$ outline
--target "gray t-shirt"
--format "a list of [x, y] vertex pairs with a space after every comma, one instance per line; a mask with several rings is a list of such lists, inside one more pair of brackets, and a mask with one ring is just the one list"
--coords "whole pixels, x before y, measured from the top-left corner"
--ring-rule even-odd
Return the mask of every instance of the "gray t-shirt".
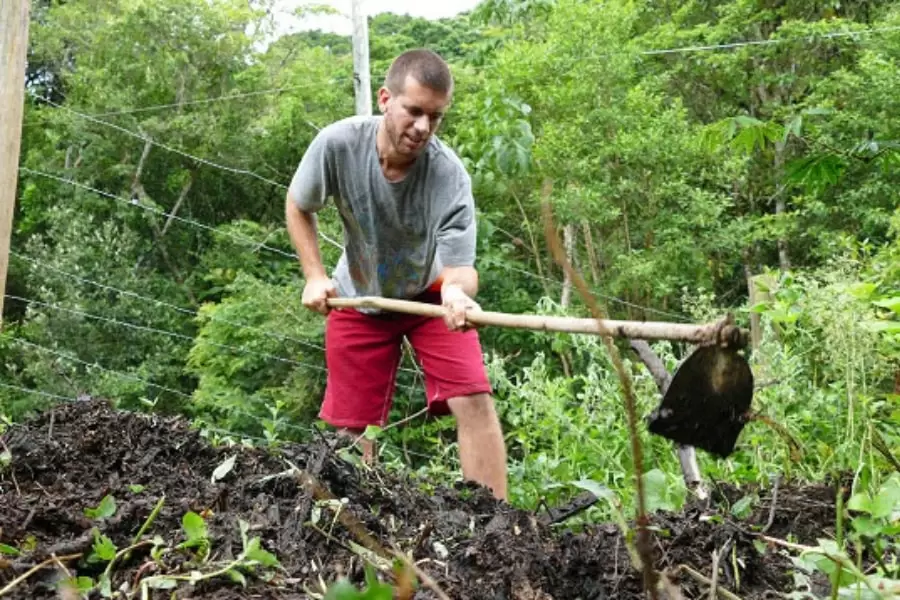
[[344, 251], [332, 276], [339, 295], [345, 297], [370, 295], [406, 299], [415, 297], [435, 281], [444, 266], [473, 266], [475, 259], [476, 235], [475, 212], [470, 178], [458, 156], [434, 135], [401, 182], [390, 182], [383, 174], [376, 148], [376, 133], [382, 116], [353, 116], [329, 125], [319, 132], [300, 161], [289, 188], [292, 199], [302, 211], [315, 212], [323, 208], [329, 197], [333, 199], [344, 226]]

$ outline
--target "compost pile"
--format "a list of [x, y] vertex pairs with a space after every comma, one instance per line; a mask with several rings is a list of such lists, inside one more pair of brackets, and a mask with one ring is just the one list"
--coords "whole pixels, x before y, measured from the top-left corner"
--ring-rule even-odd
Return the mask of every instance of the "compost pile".
[[[313, 443], [265, 450], [231, 446], [214, 448], [183, 420], [113, 410], [106, 402], [92, 400], [58, 407], [33, 420], [10, 428], [2, 437], [0, 475], [0, 585], [4, 598], [83, 598], [66, 590], [68, 582], [100, 582], [107, 573], [107, 590], [121, 598], [156, 598], [278, 599], [324, 598], [324, 587], [345, 576], [361, 587], [369, 565], [377, 565], [384, 581], [396, 581], [395, 550], [409, 556], [419, 570], [414, 598], [439, 598], [433, 587], [453, 599], [520, 600], [643, 598], [641, 576], [632, 566], [627, 543], [616, 525], [596, 525], [574, 534], [548, 526], [542, 516], [495, 502], [485, 490], [471, 485], [425, 493], [410, 482], [374, 469], [363, 469], [345, 459], [327, 436]], [[716, 517], [715, 507], [691, 505], [678, 514], [654, 513], [656, 568], [667, 570], [685, 598], [698, 598], [707, 587], [676, 569], [683, 564], [708, 578], [714, 550], [727, 551], [717, 582], [745, 599], [764, 598], [791, 588], [791, 562], [777, 548], [764, 546], [750, 531], [768, 525], [768, 534], [812, 542], [831, 526], [834, 514], [831, 488], [797, 489], [781, 487], [774, 512], [765, 491], [752, 516], [738, 522], [724, 510]]]

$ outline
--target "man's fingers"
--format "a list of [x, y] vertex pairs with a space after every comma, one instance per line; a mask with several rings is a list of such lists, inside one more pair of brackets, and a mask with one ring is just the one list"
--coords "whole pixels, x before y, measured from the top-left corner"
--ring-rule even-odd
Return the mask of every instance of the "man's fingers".
[[448, 328], [452, 331], [467, 331], [470, 327], [467, 317], [468, 306], [457, 303], [450, 303], [445, 306], [445, 313], [444, 320]]

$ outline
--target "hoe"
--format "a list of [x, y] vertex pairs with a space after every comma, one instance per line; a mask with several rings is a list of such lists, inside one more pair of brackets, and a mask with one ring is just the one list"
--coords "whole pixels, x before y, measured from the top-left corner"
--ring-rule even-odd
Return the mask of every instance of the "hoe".
[[[607, 335], [617, 338], [681, 341], [699, 346], [678, 367], [658, 406], [647, 418], [648, 430], [683, 446], [695, 447], [724, 458], [733, 452], [738, 437], [749, 419], [754, 385], [752, 373], [743, 351], [748, 343], [748, 332], [736, 326], [731, 314], [715, 322], [698, 325], [662, 322], [606, 320], [476, 311], [468, 314], [468, 322], [476, 326], [500, 326], [550, 332]], [[431, 317], [443, 317], [444, 309], [439, 305], [378, 297], [334, 298], [328, 300], [329, 307], [375, 309]]]

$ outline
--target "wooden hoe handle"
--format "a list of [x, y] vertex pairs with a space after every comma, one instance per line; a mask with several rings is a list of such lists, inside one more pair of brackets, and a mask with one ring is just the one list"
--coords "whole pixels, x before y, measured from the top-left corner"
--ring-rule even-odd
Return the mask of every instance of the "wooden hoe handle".
[[[541, 331], [608, 335], [618, 338], [682, 341], [700, 345], [707, 344], [716, 344], [740, 347], [746, 346], [749, 338], [748, 333], [735, 325], [731, 314], [715, 322], [700, 325], [663, 322], [642, 321], [598, 320], [591, 318], [560, 317], [525, 314], [518, 315], [488, 311], [474, 311], [467, 314], [467, 320], [474, 325], [488, 325]], [[375, 309], [429, 317], [444, 317], [445, 309], [438, 305], [404, 300], [367, 296], [354, 298], [331, 298], [326, 302], [333, 308]]]

